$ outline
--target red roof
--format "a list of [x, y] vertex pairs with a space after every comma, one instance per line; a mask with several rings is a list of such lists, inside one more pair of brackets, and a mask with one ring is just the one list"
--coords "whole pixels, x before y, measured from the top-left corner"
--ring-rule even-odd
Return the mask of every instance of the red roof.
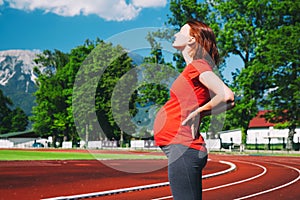
[[263, 111], [259, 111], [256, 117], [251, 120], [249, 124], [249, 128], [255, 128], [270, 127], [276, 125], [272, 123], [266, 121], [266, 119], [262, 117], [267, 111], [265, 110]]

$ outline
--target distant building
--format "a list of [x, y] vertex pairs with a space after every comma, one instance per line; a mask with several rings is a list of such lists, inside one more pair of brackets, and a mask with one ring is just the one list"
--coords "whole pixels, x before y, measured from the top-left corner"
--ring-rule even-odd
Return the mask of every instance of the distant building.
[[[249, 144], [286, 144], [288, 135], [288, 129], [276, 129], [274, 128], [275, 124], [269, 122], [262, 116], [268, 111], [259, 111], [259, 112], [255, 118], [254, 118], [250, 121], [247, 133], [247, 139], [246, 143]], [[230, 144], [230, 143], [238, 145], [242, 144], [241, 130], [236, 129], [238, 130], [223, 131], [218, 134], [220, 134], [221, 142], [226, 144]], [[296, 128], [296, 133], [294, 136], [294, 140], [293, 138], [294, 143], [299, 143], [300, 139], [300, 127]]]
[[14, 147], [19, 148], [29, 148], [33, 147], [33, 144], [38, 143], [42, 144], [43, 146], [47, 146], [48, 140], [46, 139], [40, 138], [34, 131], [30, 130], [26, 131], [20, 132], [13, 132], [5, 134], [1, 134], [0, 137], [0, 148], [10, 148]]
[[[275, 124], [269, 122], [262, 116], [268, 111], [259, 111], [258, 115], [250, 121], [249, 128], [247, 136], [247, 143], [250, 144], [255, 144], [256, 142], [262, 144], [270, 143], [269, 142], [270, 139], [271, 144], [275, 144], [286, 143], [288, 136], [289, 129], [276, 129], [274, 128]], [[293, 138], [294, 143], [299, 143], [300, 137], [300, 127], [296, 128], [296, 133], [294, 136], [294, 140]]]
[[268, 122], [263, 116], [263, 115], [267, 113], [267, 111], [263, 111], [263, 110], [258, 112], [257, 116], [250, 121], [249, 126], [248, 128], [250, 129], [261, 128], [272, 127], [276, 124]]

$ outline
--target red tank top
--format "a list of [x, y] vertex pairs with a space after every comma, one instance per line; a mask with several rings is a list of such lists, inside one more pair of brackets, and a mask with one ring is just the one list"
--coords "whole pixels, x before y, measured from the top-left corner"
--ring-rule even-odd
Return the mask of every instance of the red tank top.
[[170, 99], [166, 103], [159, 111], [156, 116], [153, 129], [154, 129], [154, 138], [157, 146], [163, 146], [173, 144], [181, 144], [195, 149], [200, 150], [206, 151], [204, 144], [205, 144], [203, 137], [202, 138], [201, 134], [199, 138], [193, 139], [192, 136], [191, 129], [189, 125], [182, 126], [181, 123], [188, 115], [190, 113], [200, 106], [204, 105], [206, 103], [210, 100], [210, 96], [209, 91], [199, 80], [199, 75], [206, 71], [212, 71], [212, 67], [204, 60], [196, 60], [186, 66], [184, 70], [174, 82], [170, 90]]

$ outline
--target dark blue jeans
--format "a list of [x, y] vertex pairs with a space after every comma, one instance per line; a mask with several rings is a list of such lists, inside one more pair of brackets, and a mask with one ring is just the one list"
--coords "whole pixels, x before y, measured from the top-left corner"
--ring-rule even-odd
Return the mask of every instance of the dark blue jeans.
[[202, 170], [205, 166], [207, 162], [208, 157], [206, 152], [201, 151], [194, 149], [178, 144], [174, 144], [166, 146], [161, 147], [161, 148], [168, 158], [168, 176], [173, 197], [174, 200], [202, 200]]

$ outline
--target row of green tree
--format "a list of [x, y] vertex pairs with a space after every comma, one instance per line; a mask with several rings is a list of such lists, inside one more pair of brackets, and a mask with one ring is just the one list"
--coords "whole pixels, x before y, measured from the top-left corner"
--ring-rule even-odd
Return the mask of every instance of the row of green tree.
[[36, 60], [37, 63], [48, 67], [41, 72], [37, 67], [35, 71], [38, 75], [37, 85], [39, 90], [35, 93], [37, 106], [33, 107], [33, 114], [32, 118], [34, 131], [42, 136], [52, 136], [54, 145], [63, 141], [72, 141], [75, 143], [82, 139], [92, 140], [120, 138], [120, 130], [117, 125], [112, 112], [111, 105], [111, 98], [114, 87], [120, 78], [124, 74], [134, 67], [131, 59], [121, 46], [114, 46], [99, 39], [94, 42], [87, 40], [85, 44], [72, 49], [70, 53], [64, 53], [58, 50], [52, 51], [45, 50]]
[[[46, 67], [35, 68], [35, 72], [38, 76], [37, 83], [38, 90], [35, 94], [37, 104], [33, 109], [33, 114], [30, 118], [33, 122], [33, 128], [36, 133], [43, 137], [52, 136], [54, 146], [60, 145], [64, 141], [71, 141], [75, 144], [80, 140], [86, 141], [112, 139], [129, 141], [136, 133], [137, 129], [136, 125], [132, 120], [133, 116], [138, 112], [137, 105], [144, 105], [150, 102], [154, 102], [162, 105], [168, 98], [168, 91], [167, 87], [138, 80], [141, 75], [145, 76], [145, 80], [151, 78], [158, 80], [168, 79], [172, 72], [168, 71], [160, 73], [157, 64], [154, 60], [164, 63], [160, 50], [153, 50], [150, 56], [145, 58], [140, 68], [136, 64], [125, 49], [119, 45], [115, 46], [97, 38], [96, 42], [88, 40], [82, 45], [72, 49], [70, 53], [64, 53], [58, 50], [51, 51], [47, 50], [40, 54], [35, 61], [39, 66], [48, 66]], [[165, 65], [171, 68], [171, 65]], [[144, 137], [140, 135], [137, 137]]]

